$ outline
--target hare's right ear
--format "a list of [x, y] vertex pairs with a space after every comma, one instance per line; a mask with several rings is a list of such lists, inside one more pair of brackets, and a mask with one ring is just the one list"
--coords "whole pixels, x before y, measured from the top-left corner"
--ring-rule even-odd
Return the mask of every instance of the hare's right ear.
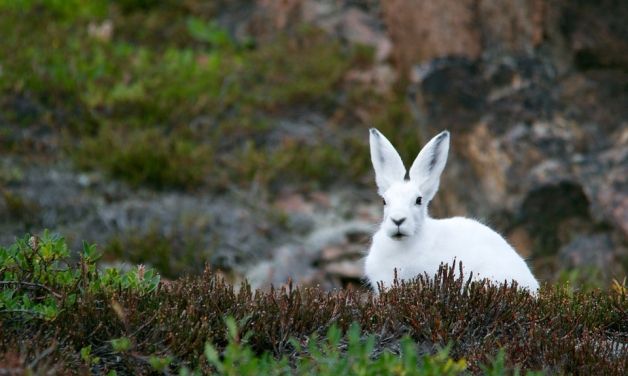
[[402, 160], [398, 153], [388, 139], [375, 128], [370, 128], [370, 145], [371, 157], [375, 172], [376, 182], [378, 188], [378, 192], [381, 196], [386, 192], [392, 183], [403, 180], [406, 173]]
[[419, 189], [423, 197], [423, 201], [426, 203], [432, 200], [438, 189], [439, 185], [440, 176], [445, 166], [448, 154], [449, 146], [449, 139], [450, 135], [448, 131], [443, 131], [432, 139], [424, 146], [411, 166], [409, 173], [410, 179], [419, 185]]

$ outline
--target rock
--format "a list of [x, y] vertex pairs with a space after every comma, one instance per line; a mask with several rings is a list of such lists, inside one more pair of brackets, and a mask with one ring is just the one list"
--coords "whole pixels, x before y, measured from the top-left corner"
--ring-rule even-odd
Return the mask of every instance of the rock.
[[518, 226], [506, 234], [506, 238], [510, 241], [509, 242], [518, 253], [518, 254], [524, 258], [527, 258], [531, 256], [533, 247], [534, 246], [530, 235], [526, 229], [522, 226]]
[[628, 25], [626, 21], [628, 17], [628, 3], [621, 1], [604, 0], [593, 2], [576, 2], [568, 1], [564, 2], [564, 27], [568, 45], [574, 54], [574, 60], [577, 66], [582, 69], [601, 68], [621, 68], [626, 69], [628, 65], [628, 56], [626, 52], [628, 48]]
[[353, 44], [358, 44], [372, 47], [375, 52], [375, 59], [377, 63], [386, 62], [390, 57], [393, 49], [392, 43], [386, 34], [384, 25], [378, 16], [377, 11], [369, 10], [368, 6], [360, 6], [354, 2], [331, 2], [312, 0], [258, 0], [256, 14], [253, 18], [252, 27], [256, 35], [273, 34], [287, 31], [305, 23], [318, 27], [335, 37]]
[[337, 245], [334, 245], [323, 248], [321, 252], [321, 260], [325, 262], [328, 262], [333, 261], [339, 259], [345, 254], [345, 250], [341, 247]]
[[436, 2], [424, 0], [389, 0], [382, 3], [384, 18], [393, 46], [393, 54], [400, 72], [405, 76], [413, 65], [424, 63], [436, 58], [457, 56], [473, 60], [483, 56], [534, 55], [542, 46], [564, 71], [573, 60], [580, 69], [604, 67], [623, 68], [628, 67], [628, 27], [625, 20], [628, 16], [628, 4], [611, 0], [595, 2], [578, 2], [559, 0], [510, 0], [506, 1], [450, 0]]
[[436, 2], [425, 0], [389, 0], [382, 2], [382, 7], [384, 18], [393, 47], [393, 55], [400, 72], [407, 74], [413, 64], [424, 62], [435, 58], [447, 56], [464, 56], [474, 59], [480, 56], [482, 49], [480, 32], [474, 25], [475, 20], [474, 7], [475, 0], [449, 0]]
[[[282, 222], [280, 216], [267, 208], [260, 202], [247, 203], [237, 195], [203, 196], [180, 192], [158, 192], [141, 189], [135, 190], [119, 182], [107, 181], [96, 174], [85, 175], [72, 170], [68, 164], [34, 165], [14, 160], [9, 168], [19, 168], [22, 177], [7, 184], [6, 193], [12, 197], [18, 197], [23, 206], [29, 208], [27, 217], [19, 218], [13, 217], [5, 221], [0, 214], [0, 244], [8, 245], [27, 231], [37, 234], [46, 228], [65, 236], [73, 250], [81, 250], [81, 242], [85, 240], [104, 247], [114, 240], [121, 242], [124, 252], [137, 250], [124, 250], [125, 243], [130, 242], [139, 246], [143, 239], [170, 250], [169, 262], [173, 265], [170, 274], [202, 270], [205, 262], [211, 262], [214, 267], [240, 270], [269, 257], [272, 250], [287, 241], [290, 231]], [[180, 266], [176, 260], [190, 258]], [[4, 204], [3, 195], [0, 195], [0, 209]], [[146, 254], [141, 257], [150, 258], [151, 254]]]
[[595, 219], [599, 221], [607, 220], [622, 232], [623, 236], [628, 239], [628, 139], [621, 136], [626, 132], [625, 128], [610, 135], [610, 139], [616, 140], [608, 149], [600, 151], [593, 156], [584, 157], [583, 161], [577, 165], [576, 171], [583, 181], [584, 188], [592, 203], [592, 213]]
[[[411, 102], [424, 140], [446, 128], [452, 130], [452, 143], [447, 167], [441, 180], [440, 192], [432, 206], [436, 216], [463, 215], [475, 217], [490, 224], [505, 233], [511, 232], [527, 249], [529, 243], [533, 260], [558, 253], [579, 235], [597, 233], [599, 228], [606, 228], [599, 234], [613, 239], [614, 258], [628, 257], [623, 246], [628, 240], [628, 137], [623, 119], [628, 118], [628, 93], [624, 89], [628, 83], [628, 74], [608, 73], [573, 73], [560, 75], [551, 62], [541, 58], [520, 57], [497, 58], [489, 56], [476, 61], [458, 58], [439, 59], [417, 67], [413, 76], [416, 81]], [[580, 229], [565, 233], [564, 228]], [[580, 257], [591, 262], [595, 259]]]
[[347, 81], [359, 83], [363, 85], [367, 85], [380, 93], [384, 93], [389, 92], [397, 77], [396, 73], [390, 65], [378, 65], [366, 70], [353, 70], [348, 72], [345, 77]]
[[372, 228], [372, 224], [356, 220], [344, 223], [337, 223], [327, 227], [318, 228], [317, 230], [310, 234], [308, 238], [305, 241], [307, 248], [315, 250], [314, 252], [318, 253], [322, 248], [335, 244], [342, 244], [348, 241], [348, 237], [352, 234], [358, 234], [362, 233], [366, 236], [370, 235]]
[[599, 270], [608, 271], [615, 269], [612, 264], [617, 263], [615, 251], [616, 246], [608, 234], [602, 234], [586, 235], [577, 235], [575, 238], [559, 250], [559, 257], [563, 267], [569, 268], [588, 267], [593, 266]]
[[331, 201], [329, 195], [323, 192], [319, 191], [315, 191], [310, 193], [310, 197], [315, 204], [324, 209], [330, 209], [331, 207]]
[[276, 286], [281, 286], [291, 281], [300, 284], [310, 279], [315, 272], [311, 264], [303, 261], [311, 258], [310, 251], [296, 245], [285, 245], [275, 250], [272, 259], [267, 261], [261, 262], [246, 272], [245, 276], [253, 288], [269, 288], [271, 285]]
[[314, 209], [312, 205], [306, 202], [302, 194], [292, 194], [291, 195], [281, 196], [274, 204], [275, 207], [280, 210], [287, 213], [312, 213]]
[[333, 263], [325, 267], [325, 272], [330, 275], [337, 278], [359, 281], [363, 277], [364, 273], [364, 268], [362, 263], [358, 261], [343, 261], [339, 262]]
[[331, 263], [346, 260], [355, 260], [365, 256], [365, 249], [364, 244], [371, 240], [368, 237], [368, 240], [349, 240], [352, 236], [348, 236], [348, 242], [341, 245], [337, 244], [331, 245], [322, 249], [320, 253], [318, 261], [325, 263]]
[[332, 222], [327, 222], [326, 227], [320, 227], [314, 231], [302, 242], [298, 244], [292, 243], [282, 246], [274, 251], [272, 258], [250, 269], [245, 275], [253, 288], [269, 288], [271, 284], [275, 286], [283, 285], [290, 280], [298, 284], [316, 285], [329, 289], [352, 283], [359, 286], [363, 273], [362, 259], [365, 253], [372, 226], [368, 223], [357, 221], [338, 223], [339, 217]]

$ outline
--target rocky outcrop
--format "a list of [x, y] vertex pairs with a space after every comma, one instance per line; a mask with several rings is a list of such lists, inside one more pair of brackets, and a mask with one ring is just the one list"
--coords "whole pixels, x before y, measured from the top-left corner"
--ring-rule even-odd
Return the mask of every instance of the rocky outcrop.
[[452, 149], [441, 187], [441, 192], [434, 205], [435, 213], [445, 215], [474, 215], [496, 226], [508, 235], [523, 254], [529, 254], [541, 267], [556, 268], [558, 264], [547, 265], [547, 256], [559, 254], [572, 266], [593, 264], [601, 269], [622, 275], [622, 264], [627, 259], [628, 195], [628, 109], [627, 74], [619, 72], [577, 72], [561, 75], [551, 61], [541, 58], [510, 57], [473, 60], [461, 58], [438, 59], [415, 68], [412, 102], [417, 119], [426, 138], [445, 128], [452, 130]]
[[189, 272], [201, 272], [207, 262], [218, 268], [239, 271], [271, 256], [273, 250], [299, 232], [281, 217], [279, 212], [267, 207], [264, 202], [248, 200], [249, 195], [235, 191], [229, 195], [213, 196], [180, 192], [159, 192], [146, 189], [132, 189], [122, 182], [108, 180], [99, 173], [79, 173], [66, 163], [31, 164], [16, 158], [6, 158], [0, 166], [0, 244], [6, 245], [28, 232], [38, 233], [44, 229], [49, 229], [65, 236], [72, 250], [80, 249], [82, 240], [97, 244], [100, 250], [111, 249], [112, 242], [116, 243], [118, 255], [104, 254], [105, 260], [117, 257], [154, 266], [158, 262], [162, 273], [169, 277]]
[[391, 0], [382, 2], [385, 23], [393, 43], [393, 54], [398, 67], [403, 74], [408, 74], [414, 64], [426, 62], [436, 58], [455, 56], [473, 59], [488, 55], [536, 55], [540, 49], [552, 56], [559, 69], [568, 68], [573, 60], [580, 67], [628, 67], [628, 56], [625, 52], [628, 47], [628, 27], [625, 21], [628, 16], [627, 2], [608, 0], [594, 2], [554, 0], [518, 0], [498, 1], [476, 0], [446, 0], [437, 2], [425, 0]]
[[421, 0], [390, 0], [382, 3], [387, 28], [394, 45], [394, 54], [396, 62], [402, 72], [407, 73], [413, 64], [449, 56], [456, 56], [477, 59], [485, 52], [499, 51], [507, 53], [531, 51], [541, 43], [544, 31], [544, 23], [547, 17], [545, 9], [547, 2], [542, 0], [517, 0], [507, 1], [457, 0], [435, 1]]
[[252, 14], [247, 27], [248, 32], [259, 40], [271, 38], [279, 34], [290, 33], [305, 24], [314, 26], [325, 32], [334, 38], [346, 43], [360, 45], [372, 48], [374, 57], [374, 66], [366, 70], [356, 69], [349, 74], [346, 79], [368, 84], [378, 91], [388, 91], [397, 79], [397, 74], [391, 63], [393, 50], [393, 44], [386, 30], [381, 14], [380, 4], [379, 0], [346, 1], [289, 0], [257, 0], [255, 10]]
[[297, 193], [288, 195], [278, 200], [274, 205], [295, 222], [301, 215], [310, 220], [312, 225], [309, 232], [304, 236], [294, 238], [274, 251], [273, 256], [248, 270], [245, 276], [254, 288], [268, 288], [272, 285], [279, 286], [291, 281], [303, 285], [319, 286], [325, 289], [351, 286], [358, 287], [363, 285], [363, 260], [369, 247], [371, 235], [376, 229], [376, 224], [379, 218], [379, 207], [374, 205], [370, 194], [361, 194], [359, 189], [349, 191], [339, 191], [329, 194], [317, 193], [309, 194], [307, 198]]
[[395, 62], [402, 72], [407, 73], [409, 69], [414, 63], [427, 61], [435, 58], [453, 55], [474, 58], [479, 57], [482, 51], [481, 38], [479, 31], [474, 23], [475, 17], [474, 0], [450, 1], [435, 1], [392, 0], [383, 2], [383, 12], [389, 34], [393, 42]]
[[5, 158], [0, 165], [0, 245], [8, 245], [15, 241], [15, 237], [48, 229], [65, 237], [72, 251], [79, 251], [83, 240], [97, 244], [107, 265], [129, 267], [119, 262], [143, 263], [158, 268], [163, 275], [170, 278], [187, 273], [200, 273], [208, 262], [213, 268], [225, 271], [233, 278], [246, 277], [254, 287], [267, 288], [271, 285], [279, 286], [291, 280], [299, 284], [316, 285], [329, 289], [350, 285], [361, 286], [362, 262], [380, 209], [370, 195], [356, 188], [332, 193], [310, 192], [306, 195], [286, 192], [270, 203], [251, 192], [232, 191], [229, 195], [208, 195], [177, 192], [161, 192], [145, 189], [132, 189], [123, 183], [109, 180], [98, 173], [79, 173], [66, 163], [32, 164], [17, 158]]
[[[532, 256], [540, 268], [556, 269], [590, 264], [621, 277], [628, 263], [628, 127], [627, 56], [628, 45], [628, 4], [611, 0], [596, 2], [549, 0], [517, 0], [497, 2], [480, 0], [431, 2], [425, 1], [393, 0], [382, 3], [385, 22], [393, 44], [393, 56], [400, 72], [415, 81], [410, 90], [410, 101], [423, 140], [443, 129], [452, 129], [452, 152], [434, 208], [435, 214], [476, 216], [503, 230], [523, 254]], [[560, 258], [547, 257], [559, 254]]]

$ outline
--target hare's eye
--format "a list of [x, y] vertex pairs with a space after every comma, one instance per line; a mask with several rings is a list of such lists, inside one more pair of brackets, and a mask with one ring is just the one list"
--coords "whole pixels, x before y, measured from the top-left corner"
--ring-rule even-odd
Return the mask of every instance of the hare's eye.
[[386, 205], [386, 201], [387, 200], [383, 199], [383, 205]]
[[420, 196], [418, 197], [417, 198], [415, 203], [417, 204], [415, 205], [421, 205], [422, 201], [422, 197]]

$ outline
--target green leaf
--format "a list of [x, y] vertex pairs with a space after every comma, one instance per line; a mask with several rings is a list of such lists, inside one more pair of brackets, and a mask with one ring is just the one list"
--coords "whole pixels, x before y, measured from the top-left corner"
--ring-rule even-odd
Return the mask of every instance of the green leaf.
[[85, 362], [89, 362], [91, 351], [91, 344], [80, 349], [80, 351], [81, 359], [85, 361]]
[[165, 357], [159, 357], [152, 355], [149, 358], [149, 362], [154, 370], [161, 372], [165, 370], [169, 365], [172, 361], [172, 357], [169, 356]]
[[124, 352], [130, 349], [131, 345], [131, 342], [129, 338], [125, 337], [121, 337], [116, 339], [112, 339], [110, 342], [114, 351], [117, 352]]
[[219, 355], [217, 351], [210, 343], [206, 343], [205, 345], [204, 352], [206, 358], [220, 373], [224, 372], [224, 367], [220, 359]]

